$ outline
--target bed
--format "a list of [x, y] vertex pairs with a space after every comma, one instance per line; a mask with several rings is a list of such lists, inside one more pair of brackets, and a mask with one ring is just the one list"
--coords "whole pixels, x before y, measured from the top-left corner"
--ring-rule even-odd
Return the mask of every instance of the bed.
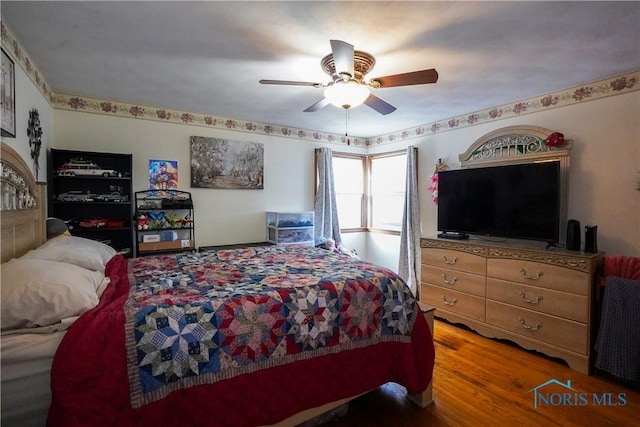
[[[57, 315], [62, 319], [40, 319], [47, 310], [33, 310], [32, 318], [20, 318], [25, 310], [15, 310], [22, 302], [3, 296], [2, 367], [2, 423], [9, 425], [44, 425], [79, 425], [203, 424], [224, 426], [296, 425], [341, 407], [351, 399], [391, 381], [405, 385], [412, 401], [426, 407], [432, 400], [430, 383], [435, 359], [431, 330], [413, 295], [399, 277], [385, 268], [321, 249], [291, 246], [258, 247], [125, 259], [104, 245], [62, 236], [44, 242], [43, 188], [33, 182], [27, 167], [9, 146], [2, 144], [3, 192], [7, 167], [23, 178], [29, 191], [29, 205], [2, 205], [2, 230], [3, 292], [26, 275], [33, 281], [42, 273], [41, 288], [51, 293], [49, 280], [67, 292], [65, 302], [78, 298], [78, 310]], [[51, 304], [58, 296], [49, 296], [45, 302]]]

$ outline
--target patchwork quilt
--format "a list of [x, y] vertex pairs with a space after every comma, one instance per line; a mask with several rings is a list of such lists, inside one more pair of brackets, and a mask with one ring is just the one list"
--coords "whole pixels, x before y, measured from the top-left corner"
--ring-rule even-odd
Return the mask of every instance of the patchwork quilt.
[[[52, 374], [53, 401], [48, 422], [55, 425], [132, 425], [154, 422], [206, 422], [212, 425], [256, 425], [276, 422], [299, 411], [375, 388], [388, 381], [400, 382], [412, 391], [422, 391], [430, 382], [433, 363], [433, 342], [416, 300], [401, 278], [390, 270], [326, 250], [299, 246], [267, 246], [262, 247], [145, 257], [107, 265], [109, 274], [115, 276], [99, 305], [74, 324], [57, 353]], [[74, 400], [82, 396], [81, 404]]]

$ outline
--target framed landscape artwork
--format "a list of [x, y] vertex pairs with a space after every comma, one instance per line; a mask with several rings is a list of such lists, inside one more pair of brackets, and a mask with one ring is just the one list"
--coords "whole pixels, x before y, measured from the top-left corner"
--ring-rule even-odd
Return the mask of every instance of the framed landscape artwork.
[[191, 165], [191, 188], [229, 189], [264, 189], [264, 144], [207, 137], [191, 136], [190, 141]]

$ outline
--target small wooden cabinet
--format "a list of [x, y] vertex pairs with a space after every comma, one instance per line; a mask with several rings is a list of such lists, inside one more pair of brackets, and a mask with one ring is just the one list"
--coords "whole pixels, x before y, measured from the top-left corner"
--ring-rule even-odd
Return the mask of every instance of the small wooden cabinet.
[[487, 337], [508, 339], [523, 347], [565, 360], [572, 369], [589, 374], [593, 332], [593, 304], [596, 268], [602, 255], [557, 249], [549, 250], [497, 243], [463, 242], [434, 238], [425, 238], [421, 240], [422, 254], [421, 281], [421, 301], [437, 308], [436, 316], [466, 325]]
[[284, 212], [266, 212], [267, 236], [267, 242], [278, 244], [296, 244], [310, 246], [314, 246], [314, 211], [296, 213]]

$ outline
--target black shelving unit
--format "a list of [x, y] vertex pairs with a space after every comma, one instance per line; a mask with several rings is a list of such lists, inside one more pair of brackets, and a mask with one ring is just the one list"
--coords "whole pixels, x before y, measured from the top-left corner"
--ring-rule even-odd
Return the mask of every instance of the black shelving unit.
[[133, 230], [131, 219], [133, 214], [132, 189], [132, 154], [127, 154], [51, 149], [48, 164], [48, 215], [65, 220], [72, 235], [83, 237], [104, 242], [128, 257], [134, 255]]
[[190, 251], [195, 251], [195, 233], [194, 208], [191, 193], [178, 190], [147, 190], [135, 192], [135, 216], [136, 252], [137, 256], [159, 253]]

